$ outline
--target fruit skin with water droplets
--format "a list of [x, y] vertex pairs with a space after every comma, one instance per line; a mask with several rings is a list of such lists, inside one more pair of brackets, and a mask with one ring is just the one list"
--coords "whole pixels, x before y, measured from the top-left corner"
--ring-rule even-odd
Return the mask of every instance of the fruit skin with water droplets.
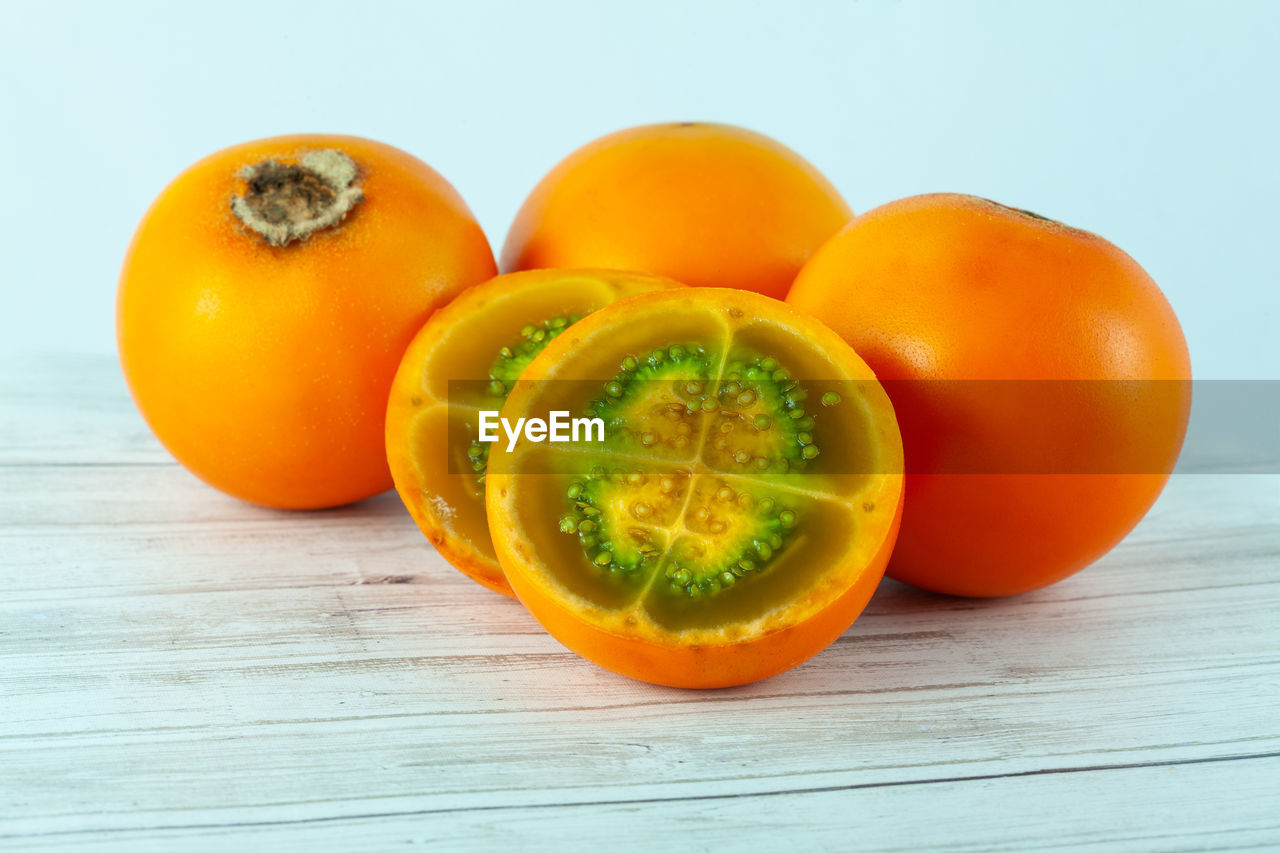
[[497, 410], [527, 363], [578, 319], [618, 299], [659, 289], [683, 287], [677, 282], [652, 276], [596, 270], [541, 270], [499, 276], [466, 291], [438, 312], [420, 329], [403, 356], [388, 400], [385, 433], [386, 453], [398, 493], [423, 534], [451, 564], [482, 585], [507, 596], [513, 595], [494, 554], [485, 516], [484, 477], [490, 447], [476, 440], [478, 424], [463, 413], [468, 406]]
[[[486, 499], [495, 549], [516, 595], [552, 636], [585, 658], [625, 676], [669, 686], [706, 688], [748, 683], [783, 672], [824, 649], [856, 619], [883, 575], [901, 518], [903, 485], [901, 442], [889, 398], [856, 353], [821, 323], [776, 301], [733, 289], [663, 291], [620, 301], [576, 323], [532, 361], [504, 404], [503, 417], [539, 416], [547, 405], [569, 405], [607, 417], [606, 446], [567, 454], [535, 445], [490, 459]], [[562, 391], [549, 379], [572, 379], [586, 390]], [[720, 438], [728, 439], [727, 453], [715, 450]]]
[[[1156, 284], [1134, 260], [1102, 237], [971, 195], [937, 194], [898, 200], [861, 215], [818, 251], [798, 276], [787, 302], [817, 315], [852, 344], [885, 382], [899, 413], [909, 460], [944, 460], [955, 467], [977, 459], [973, 472], [911, 470], [902, 530], [888, 575], [934, 592], [981, 597], [1011, 595], [1047, 586], [1088, 566], [1120, 541], [1155, 502], [1178, 456], [1190, 411], [1191, 362], [1177, 317]], [[1034, 472], [1011, 473], [1023, 459], [1040, 460]]]
[[667, 276], [695, 287], [735, 287], [782, 299], [808, 255], [849, 220], [853, 213], [835, 188], [814, 166], [776, 140], [745, 129], [721, 124], [685, 122], [631, 127], [600, 138], [571, 153], [540, 181], [521, 207], [505, 240], [501, 264], [504, 271], [565, 266], [589, 266], [636, 270]]

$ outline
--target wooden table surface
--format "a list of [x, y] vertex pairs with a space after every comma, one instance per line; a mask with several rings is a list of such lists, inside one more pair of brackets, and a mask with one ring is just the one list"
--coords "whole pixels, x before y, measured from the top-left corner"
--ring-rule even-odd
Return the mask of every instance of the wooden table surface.
[[10, 360], [0, 379], [0, 848], [352, 850], [423, 844], [451, 849], [515, 844], [705, 849], [729, 846], [963, 850], [1106, 846], [1157, 850], [1280, 848], [1280, 476], [1178, 474], [1143, 524], [1100, 564], [1050, 589], [1006, 600], [974, 601], [930, 595], [886, 580], [860, 621], [815, 660], [767, 682], [736, 689], [692, 693], [635, 683], [596, 668], [560, 647], [518, 606], [458, 575], [427, 545], [393, 493], [332, 512], [282, 513], [243, 505], [202, 485], [172, 461], [143, 427], [111, 359], [60, 357]]

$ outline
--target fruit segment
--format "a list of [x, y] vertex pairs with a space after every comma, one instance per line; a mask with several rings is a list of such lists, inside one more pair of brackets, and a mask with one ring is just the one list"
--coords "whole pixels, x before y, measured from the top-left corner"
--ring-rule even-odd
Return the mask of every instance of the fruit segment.
[[502, 453], [509, 437], [499, 434], [497, 442], [481, 441], [482, 414], [496, 415], [523, 370], [549, 345], [580, 319], [620, 298], [681, 285], [666, 279], [611, 271], [549, 270], [501, 276], [467, 291], [437, 313], [422, 327], [402, 359], [389, 399], [386, 426], [386, 451], [398, 492], [423, 533], [453, 565], [482, 584], [506, 595], [512, 594], [495, 556], [484, 510], [486, 473], [491, 453]]
[[880, 577], [896, 530], [902, 491], [901, 444], [886, 395], [853, 351], [818, 323], [752, 293], [705, 290], [661, 292], [621, 301], [573, 326], [535, 358], [512, 391], [501, 414], [507, 419], [544, 417], [557, 406], [605, 420], [605, 440], [557, 445], [530, 444], [490, 456], [487, 503], [497, 554], [517, 595], [552, 633], [580, 654], [626, 675], [666, 684], [704, 686], [751, 681], [785, 669], [820, 650], [853, 621]]

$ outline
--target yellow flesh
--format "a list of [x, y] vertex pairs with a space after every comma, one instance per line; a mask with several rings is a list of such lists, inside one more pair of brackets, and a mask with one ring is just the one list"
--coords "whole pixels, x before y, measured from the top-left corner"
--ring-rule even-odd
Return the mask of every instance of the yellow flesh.
[[[748, 424], [763, 411], [754, 403], [676, 419], [665, 416], [669, 394], [660, 387], [643, 396], [644, 405], [618, 406], [623, 422], [603, 445], [524, 444], [499, 464], [504, 473], [529, 479], [517, 489], [513, 509], [547, 578], [586, 603], [613, 613], [607, 621], [642, 620], [665, 630], [712, 629], [755, 621], [818, 584], [836, 557], [849, 555], [868, 514], [893, 514], [895, 506], [876, 506], [879, 436], [862, 390], [812, 346], [789, 331], [758, 324], [731, 329], [709, 314], [690, 314], [666, 319], [658, 329], [640, 321], [617, 330], [607, 341], [593, 341], [589, 358], [601, 380], [592, 383], [542, 382], [519, 414], [543, 417], [551, 409], [567, 409], [576, 416], [584, 414], [588, 386], [599, 389], [612, 377], [604, 365], [619, 365], [627, 355], [642, 357], [655, 348], [699, 344], [712, 356], [711, 386], [723, 389], [725, 366], [770, 355], [798, 377], [812, 404], [814, 442], [823, 453], [800, 471], [759, 473], [754, 460], [778, 456], [768, 431], [754, 431]], [[760, 512], [771, 501], [773, 517], [785, 510], [794, 521], [781, 545], [757, 556], [754, 570], [733, 576], [709, 594], [695, 594], [673, 582], [668, 569], [717, 569], [760, 533]], [[612, 562], [601, 567], [598, 547], [584, 547], [580, 536], [561, 531], [574, 506], [569, 489], [583, 482], [609, 481], [598, 510], [611, 533]], [[654, 555], [637, 568], [625, 568], [641, 545]], [[838, 389], [842, 403], [820, 407], [823, 394]], [[658, 438], [648, 446], [639, 446], [635, 437], [647, 433]]]

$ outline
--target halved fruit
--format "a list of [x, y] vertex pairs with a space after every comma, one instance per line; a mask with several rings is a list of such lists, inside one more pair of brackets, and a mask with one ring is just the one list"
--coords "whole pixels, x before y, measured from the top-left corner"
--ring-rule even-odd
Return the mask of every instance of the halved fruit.
[[501, 276], [467, 290], [431, 317], [412, 341], [401, 362], [390, 393], [386, 423], [387, 456], [398, 493], [421, 530], [450, 563], [480, 583], [505, 595], [513, 595], [495, 557], [485, 516], [484, 497], [487, 444], [478, 441], [478, 413], [484, 410], [499, 411], [508, 391], [531, 360], [574, 322], [621, 298], [682, 285], [671, 280], [646, 275], [594, 270], [539, 270]]
[[569, 648], [609, 670], [649, 682], [682, 687], [715, 687], [753, 682], [791, 668], [829, 645], [857, 618], [881, 578], [898, 530], [903, 490], [901, 438], [889, 399], [867, 366], [846, 343], [816, 320], [770, 298], [738, 290], [694, 289], [656, 292], [617, 302], [578, 323], [551, 342], [525, 369], [502, 408], [502, 419], [549, 418], [555, 410], [604, 421], [604, 439], [495, 447], [488, 458], [487, 507], [496, 553], [516, 594], [548, 631]]

